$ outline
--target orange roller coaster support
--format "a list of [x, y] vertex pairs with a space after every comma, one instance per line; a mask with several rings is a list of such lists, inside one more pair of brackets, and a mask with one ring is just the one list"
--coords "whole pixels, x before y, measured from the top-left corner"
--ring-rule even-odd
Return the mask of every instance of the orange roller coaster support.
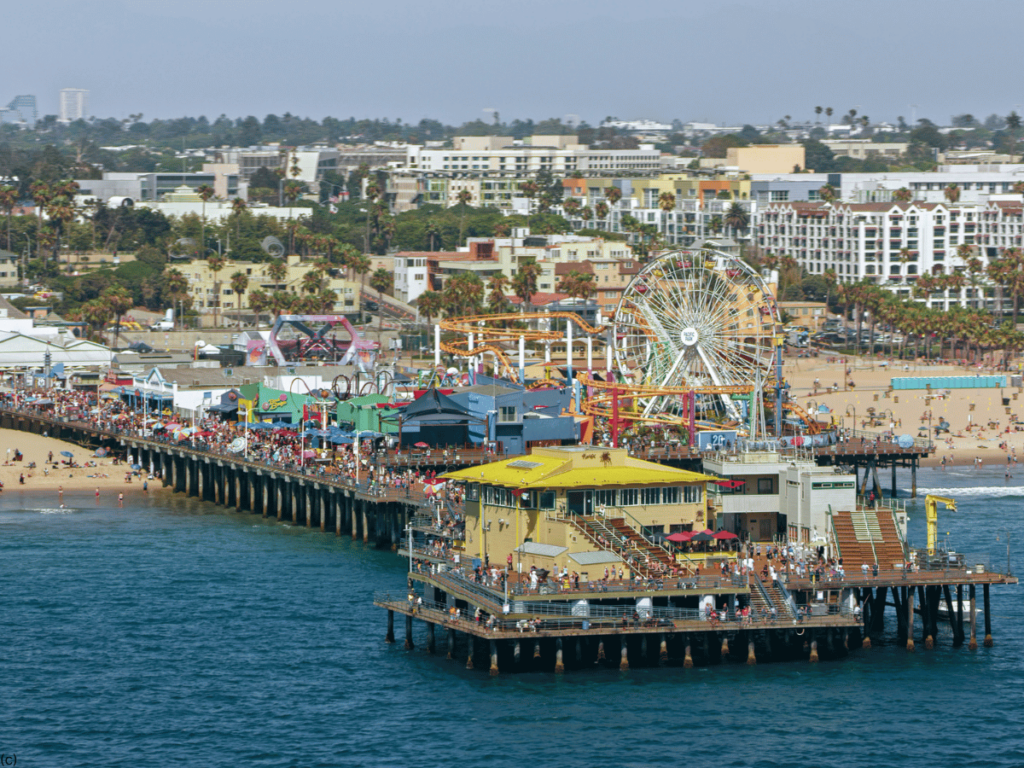
[[783, 404], [783, 409], [791, 411], [798, 418], [803, 421], [807, 428], [807, 433], [813, 435], [820, 434], [821, 430], [821, 426], [816, 419], [806, 412], [801, 406], [796, 403], [791, 401]]

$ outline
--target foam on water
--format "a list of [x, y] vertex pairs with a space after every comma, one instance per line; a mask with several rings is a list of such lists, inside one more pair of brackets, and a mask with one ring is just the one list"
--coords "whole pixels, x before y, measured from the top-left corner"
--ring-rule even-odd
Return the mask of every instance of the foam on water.
[[918, 488], [918, 496], [935, 495], [957, 497], [986, 498], [1000, 498], [1024, 496], [1024, 486], [1016, 485], [1008, 486], [964, 486], [954, 487]]

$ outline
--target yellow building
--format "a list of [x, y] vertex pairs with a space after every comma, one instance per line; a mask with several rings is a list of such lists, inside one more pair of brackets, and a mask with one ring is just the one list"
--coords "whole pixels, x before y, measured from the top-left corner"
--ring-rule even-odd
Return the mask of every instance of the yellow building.
[[[311, 262], [301, 260], [297, 254], [285, 258], [287, 273], [281, 282], [275, 282], [269, 275], [269, 261], [260, 263], [226, 260], [222, 269], [216, 272], [210, 269], [209, 261], [200, 260], [174, 265], [187, 279], [194, 309], [203, 314], [212, 313], [216, 307], [220, 313], [249, 309], [249, 296], [252, 291], [262, 290], [268, 293], [283, 291], [293, 295], [303, 295], [303, 276], [313, 268]], [[360, 311], [360, 282], [347, 279], [344, 268], [339, 268], [336, 275], [327, 275], [326, 287], [336, 293], [338, 298], [333, 311], [340, 314], [354, 314]], [[247, 288], [240, 296], [231, 289], [231, 277], [238, 271], [248, 278]]]
[[765, 144], [746, 147], [733, 147], [727, 149], [726, 166], [735, 167], [746, 173], [792, 173], [797, 166], [801, 170], [805, 170], [805, 151], [803, 145], [799, 144], [774, 145]]
[[625, 449], [574, 447], [534, 448], [530, 455], [447, 473], [444, 478], [466, 483], [466, 556], [504, 565], [510, 553], [525, 573], [530, 567], [578, 570], [590, 566], [592, 579], [596, 565], [628, 566], [630, 556], [639, 564], [659, 548], [647, 546], [662, 535], [708, 527], [705, 483], [715, 478], [630, 457]]

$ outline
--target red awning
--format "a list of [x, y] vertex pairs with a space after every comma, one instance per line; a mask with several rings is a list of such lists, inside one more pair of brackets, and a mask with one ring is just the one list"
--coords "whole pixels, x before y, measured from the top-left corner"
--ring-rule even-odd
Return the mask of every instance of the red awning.
[[681, 543], [689, 541], [694, 534], [692, 531], [685, 531], [683, 532], [673, 533], [666, 537], [666, 540], [677, 543]]
[[729, 540], [738, 539], [737, 535], [728, 531], [719, 531], [714, 534], [713, 538], [720, 540]]

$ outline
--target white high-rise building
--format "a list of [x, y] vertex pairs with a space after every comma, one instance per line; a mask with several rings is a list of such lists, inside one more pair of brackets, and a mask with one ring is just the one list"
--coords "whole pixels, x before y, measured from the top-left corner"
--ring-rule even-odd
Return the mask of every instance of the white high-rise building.
[[89, 91], [84, 89], [62, 89], [60, 92], [60, 122], [71, 122], [80, 119], [88, 117], [87, 102]]

